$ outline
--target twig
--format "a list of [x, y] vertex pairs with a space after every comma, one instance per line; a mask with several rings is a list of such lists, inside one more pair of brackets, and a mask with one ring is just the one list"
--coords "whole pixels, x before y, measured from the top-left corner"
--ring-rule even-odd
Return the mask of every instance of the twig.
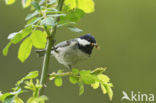
[[[43, 86], [40, 90], [40, 95], [43, 95], [44, 89], [44, 84], [45, 86], [46, 84], [47, 79], [48, 75], [47, 77], [48, 73], [48, 71], [50, 56], [51, 49], [54, 45], [55, 35], [56, 34], [57, 26], [55, 25], [53, 28], [51, 35], [50, 32], [45, 28], [48, 35], [47, 42], [46, 50], [46, 54], [45, 54], [43, 62], [42, 71], [40, 82], [41, 85], [42, 83]], [[63, 6], [64, 0], [59, 0], [57, 9], [60, 11], [61, 11]], [[59, 21], [59, 17], [56, 17], [55, 23], [56, 22], [57, 23]]]
[[[60, 76], [62, 77], [67, 76], [72, 76], [74, 74], [71, 72], [57, 73], [54, 72], [48, 75], [50, 78]], [[105, 68], [97, 68], [91, 71], [92, 75], [93, 74], [95, 73], [98, 74], [102, 73], [107, 69]]]

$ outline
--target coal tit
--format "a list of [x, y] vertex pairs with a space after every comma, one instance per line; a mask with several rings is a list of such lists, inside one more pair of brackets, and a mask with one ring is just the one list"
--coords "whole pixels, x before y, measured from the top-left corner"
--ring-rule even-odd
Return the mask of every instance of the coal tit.
[[[56, 59], [58, 62], [62, 64], [66, 67], [71, 69], [73, 65], [74, 65], [81, 61], [88, 59], [90, 56], [94, 47], [96, 47], [97, 49], [98, 45], [97, 46], [96, 42], [95, 38], [91, 35], [89, 34], [88, 34], [81, 36], [81, 37], [70, 40], [64, 41], [58, 44], [53, 48], [52, 47], [51, 53]], [[45, 54], [45, 50], [37, 50], [39, 51], [35, 51], [41, 56], [43, 56]]]

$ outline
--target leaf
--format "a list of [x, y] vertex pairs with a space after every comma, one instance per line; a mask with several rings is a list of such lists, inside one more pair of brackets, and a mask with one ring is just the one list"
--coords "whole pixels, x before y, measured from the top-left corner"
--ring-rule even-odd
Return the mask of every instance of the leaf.
[[36, 102], [35, 101], [35, 97], [30, 97], [27, 101], [27, 103], [38, 103]]
[[108, 95], [110, 99], [111, 100], [112, 100], [113, 94], [113, 92], [111, 88], [108, 84], [104, 84], [105, 89], [106, 88]]
[[8, 39], [11, 39], [15, 37], [15, 35], [16, 35], [20, 32], [16, 32], [9, 34]]
[[72, 84], [75, 84], [79, 82], [79, 78], [77, 77], [71, 76], [70, 75], [69, 80]]
[[83, 32], [84, 31], [76, 27], [68, 26], [68, 29], [74, 32], [81, 33], [79, 32]]
[[16, 85], [18, 86], [22, 83], [23, 83], [24, 80], [29, 79], [30, 79], [30, 82], [25, 82], [29, 84], [33, 84], [33, 82], [31, 80], [37, 77], [38, 77], [39, 74], [38, 71], [33, 71], [29, 73], [26, 75], [26, 76], [21, 79], [22, 80], [17, 81]]
[[36, 31], [33, 31], [30, 37], [32, 41], [33, 46], [37, 48], [42, 49], [46, 47], [46, 42], [47, 42], [46, 38], [47, 34], [46, 33], [39, 30], [34, 30]]
[[47, 97], [43, 95], [44, 96], [36, 97], [30, 97], [27, 101], [27, 103], [45, 103], [46, 99], [47, 100], [49, 99]]
[[38, 2], [34, 1], [33, 0], [32, 4], [36, 10], [40, 10], [40, 6], [39, 6]]
[[51, 5], [57, 2], [57, 0], [49, 0], [48, 6], [49, 5]]
[[13, 94], [10, 93], [4, 93], [6, 94], [2, 94], [0, 99], [1, 99], [2, 102], [4, 102], [4, 100], [9, 96]]
[[82, 95], [84, 92], [84, 85], [81, 83], [79, 83], [79, 95]]
[[39, 97], [38, 98], [38, 102], [41, 103], [45, 103], [46, 100], [48, 100], [47, 96], [43, 95]]
[[12, 43], [10, 41], [3, 50], [3, 55], [6, 56], [7, 56], [9, 47], [10, 47]]
[[39, 5], [43, 5], [45, 2], [45, 0], [40, 0]]
[[27, 15], [28, 16], [24, 19], [27, 20], [28, 20], [38, 15], [39, 13], [37, 10], [32, 13]]
[[62, 86], [62, 78], [60, 77], [56, 77], [54, 81], [55, 85], [59, 87]]
[[54, 14], [50, 15], [46, 15], [49, 17], [57, 17], [66, 16], [66, 14]]
[[44, 25], [49, 26], [47, 25], [53, 26], [55, 23], [53, 18], [52, 17], [48, 17], [46, 18], [41, 21], [41, 25]]
[[99, 82], [96, 81], [95, 83], [91, 84], [91, 88], [92, 86], [94, 90], [95, 89], [99, 88]]
[[59, 73], [63, 73], [63, 71], [64, 70], [60, 69], [56, 72]]
[[24, 103], [22, 99], [18, 97], [15, 97], [15, 101], [14, 99], [15, 103]]
[[32, 1], [33, 0], [22, 0], [22, 4], [23, 8], [26, 8], [30, 6]]
[[61, 24], [71, 22], [78, 22], [80, 19], [84, 14], [85, 13], [81, 10], [77, 8], [76, 9], [70, 10], [68, 10], [68, 9], [64, 11], [66, 14], [66, 16], [61, 16], [60, 19], [59, 23]]
[[102, 83], [101, 85], [101, 89], [104, 95], [105, 93], [106, 95], [107, 91], [104, 85]]
[[101, 74], [105, 71], [106, 71], [107, 68], [105, 67], [106, 68], [101, 67], [99, 68], [97, 68], [92, 71], [92, 74], [95, 75]]
[[[24, 88], [28, 89], [33, 91], [33, 95], [35, 93], [36, 89], [32, 79], [29, 80], [31, 81], [25, 81], [24, 84], [25, 82], [25, 87]], [[24, 83], [22, 82], [26, 79], [23, 78], [22, 80], [24, 80], [20, 83]]]
[[29, 73], [23, 78], [26, 79], [33, 79], [37, 77], [38, 77], [39, 74], [38, 71], [33, 71]]
[[36, 17], [38, 18], [33, 18], [29, 21], [28, 21], [26, 26], [24, 27], [27, 27], [36, 23], [42, 19], [42, 17]]
[[79, 74], [79, 70], [74, 68], [73, 67], [72, 72], [75, 76]]
[[30, 55], [32, 47], [32, 41], [30, 37], [29, 37], [25, 39], [21, 44], [18, 51], [18, 57], [21, 62], [24, 62]]
[[98, 79], [105, 83], [107, 83], [111, 80], [110, 79], [107, 75], [102, 74], [98, 74], [100, 75], [97, 75]]
[[91, 75], [90, 73], [92, 72], [88, 71], [90, 70], [86, 71], [82, 70], [84, 71], [80, 71], [80, 78], [83, 83], [87, 84], [91, 84], [95, 83], [95, 82], [97, 79], [95, 75]]
[[32, 32], [32, 27], [26, 27], [26, 28], [19, 32], [15, 35], [14, 36], [11, 40], [12, 43], [15, 44], [19, 43], [20, 41]]
[[65, 5], [69, 6], [70, 9], [78, 8], [82, 10], [86, 13], [89, 13], [94, 12], [94, 1], [92, 0], [65, 0]]
[[14, 95], [10, 95], [6, 97], [4, 101], [4, 103], [13, 103], [15, 96]]
[[94, 12], [94, 1], [92, 0], [78, 0], [78, 8], [82, 10], [86, 13], [90, 13]]
[[15, 3], [16, 0], [5, 0], [5, 2], [7, 5], [11, 5], [11, 4]]
[[[38, 71], [33, 71], [29, 73], [15, 84], [17, 85], [21, 85], [19, 84], [23, 83], [24, 80], [29, 79], [33, 79], [37, 77], [38, 77], [39, 74]], [[32, 82], [30, 81], [31, 82], [26, 82], [28, 83]]]

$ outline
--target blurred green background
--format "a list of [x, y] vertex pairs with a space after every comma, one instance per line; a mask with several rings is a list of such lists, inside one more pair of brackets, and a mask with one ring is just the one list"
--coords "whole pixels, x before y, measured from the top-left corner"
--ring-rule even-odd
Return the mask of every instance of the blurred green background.
[[[113, 90], [114, 94], [113, 100], [110, 102], [107, 95], [103, 95], [100, 89], [96, 90], [92, 90], [90, 86], [86, 86], [84, 95], [80, 96], [79, 97], [78, 86], [72, 85], [65, 78], [63, 87], [57, 87], [50, 81], [46, 90], [46, 94], [50, 97], [48, 103], [120, 103], [122, 95], [122, 90], [126, 91], [129, 95], [132, 90], [137, 93], [139, 91], [147, 94], [151, 93], [156, 94], [156, 84], [155, 80], [156, 76], [156, 25], [156, 0], [95, 0], [96, 7], [96, 11], [94, 13], [84, 16], [79, 23], [79, 27], [86, 31], [83, 33], [90, 33], [96, 37], [97, 41], [101, 48], [100, 50], [94, 49], [93, 54], [89, 60], [77, 65], [76, 68], [87, 69], [93, 69], [97, 67], [109, 67], [105, 73], [111, 78], [111, 82], [113, 82], [114, 86]], [[0, 91], [9, 91], [20, 78], [25, 75], [29, 72], [35, 70], [41, 70], [42, 60], [44, 58], [38, 58], [33, 50], [31, 56], [25, 63], [21, 63], [17, 58], [17, 52], [19, 45], [14, 45], [9, 49], [9, 53], [7, 57], [5, 57], [0, 53]], [[14, 4], [15, 5], [7, 6], [3, 3], [5, 2], [0, 2], [0, 52], [2, 52], [2, 50], [8, 41], [7, 42], [7, 37], [9, 33], [15, 32], [21, 30], [25, 23], [24, 19], [27, 13], [29, 13], [29, 9], [23, 9], [19, 1]], [[58, 42], [80, 36], [80, 34], [76, 34], [69, 31], [63, 28], [58, 30], [56, 38]], [[58, 69], [64, 68], [64, 66], [60, 65], [53, 57], [50, 62], [51, 62], [49, 72], [55, 71]], [[122, 103], [131, 103], [128, 101], [124, 101]], [[28, 95], [23, 97], [26, 98]]]

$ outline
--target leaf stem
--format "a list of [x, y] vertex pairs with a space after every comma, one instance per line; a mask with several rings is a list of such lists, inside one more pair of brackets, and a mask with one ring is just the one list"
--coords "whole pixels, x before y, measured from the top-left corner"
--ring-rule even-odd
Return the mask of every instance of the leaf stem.
[[[47, 79], [48, 75], [48, 70], [50, 57], [51, 49], [54, 45], [55, 36], [57, 28], [57, 26], [56, 24], [53, 28], [51, 35], [50, 32], [46, 30], [46, 31], [48, 35], [48, 39], [47, 37], [48, 41], [47, 39], [46, 53], [44, 57], [42, 69], [41, 80], [40, 78], [40, 83], [42, 86], [42, 88], [40, 90], [40, 95], [43, 95], [45, 86], [46, 84]], [[64, 0], [59, 0], [57, 8], [60, 12], [61, 11], [63, 6]], [[59, 19], [59, 17], [56, 17], [55, 22], [58, 23]]]

